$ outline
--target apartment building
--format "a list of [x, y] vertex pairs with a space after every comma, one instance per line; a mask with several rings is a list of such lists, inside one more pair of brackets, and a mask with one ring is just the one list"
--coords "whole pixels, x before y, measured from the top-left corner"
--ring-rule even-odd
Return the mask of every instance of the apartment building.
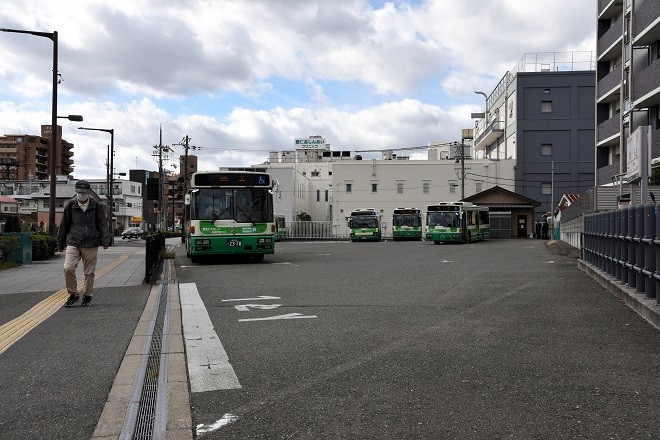
[[641, 126], [649, 126], [651, 134], [651, 157], [654, 163], [660, 162], [660, 65], [660, 0], [598, 0], [597, 24], [596, 115], [596, 145], [595, 164], [597, 185], [613, 185], [627, 173], [627, 146], [630, 135]]
[[535, 221], [554, 209], [564, 193], [583, 193], [594, 184], [594, 112], [595, 90], [595, 52], [570, 52], [565, 53], [526, 53], [510, 71], [506, 72], [494, 89], [489, 93], [475, 91], [485, 97], [484, 112], [471, 114], [475, 121], [474, 136], [474, 154], [476, 158], [488, 158], [492, 160], [510, 159], [515, 161], [515, 193], [542, 203], [535, 211]]
[[[7, 134], [0, 137], [0, 180], [48, 180], [50, 175], [49, 165], [51, 137], [51, 125], [41, 125], [41, 135], [17, 134]], [[62, 127], [57, 125], [57, 142], [55, 152], [55, 175], [60, 176], [71, 176], [73, 172], [73, 144], [62, 139]]]

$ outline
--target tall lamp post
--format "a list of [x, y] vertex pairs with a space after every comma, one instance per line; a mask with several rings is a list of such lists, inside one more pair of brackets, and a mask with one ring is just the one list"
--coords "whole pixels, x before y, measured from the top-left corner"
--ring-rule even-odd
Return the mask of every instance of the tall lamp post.
[[48, 38], [53, 41], [53, 61], [52, 84], [52, 98], [51, 121], [51, 141], [49, 157], [50, 186], [49, 203], [49, 233], [54, 236], [56, 233], [55, 210], [56, 198], [56, 163], [55, 158], [56, 152], [57, 130], [57, 95], [58, 73], [58, 35], [57, 30], [51, 33], [12, 29], [4, 28], [0, 28], [0, 32], [19, 33]]
[[85, 127], [79, 127], [80, 130], [97, 131], [110, 133], [111, 137], [110, 149], [108, 153], [109, 172], [107, 174], [106, 179], [108, 188], [107, 189], [108, 213], [107, 211], [108, 225], [110, 232], [110, 245], [114, 245], [114, 234], [112, 218], [113, 212], [113, 197], [112, 190], [114, 169], [113, 171], [114, 145], [114, 129], [91, 128]]

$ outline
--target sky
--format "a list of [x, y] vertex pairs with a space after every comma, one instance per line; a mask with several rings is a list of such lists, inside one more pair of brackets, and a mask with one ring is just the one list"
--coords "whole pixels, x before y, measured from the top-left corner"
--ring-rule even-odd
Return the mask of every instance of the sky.
[[[177, 173], [183, 138], [189, 136], [190, 153], [199, 156], [199, 170], [249, 166], [264, 163], [270, 151], [294, 150], [294, 139], [322, 135], [334, 150], [364, 151], [416, 147], [442, 142], [460, 141], [462, 128], [474, 127], [469, 113], [483, 111], [485, 99], [474, 91], [490, 92], [526, 53], [595, 51], [596, 0], [411, 0], [407, 1], [345, 0], [4, 0], [0, 28], [58, 33], [58, 116], [83, 115], [83, 123], [58, 118], [65, 140], [74, 144], [75, 179], [105, 178], [109, 133], [78, 130], [79, 126], [114, 130], [114, 169], [118, 174], [133, 169], [158, 170], [154, 147], [161, 143], [172, 148], [164, 167]], [[0, 31], [0, 134], [40, 134], [40, 127], [51, 123], [53, 42], [49, 38]], [[365, 153], [363, 157], [380, 157], [380, 153]]]

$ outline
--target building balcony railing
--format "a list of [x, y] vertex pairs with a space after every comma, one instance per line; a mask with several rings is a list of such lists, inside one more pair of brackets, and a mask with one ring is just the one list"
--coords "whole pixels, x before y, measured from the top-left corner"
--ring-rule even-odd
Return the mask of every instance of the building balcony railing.
[[598, 16], [604, 18], [614, 16], [621, 12], [623, 8], [621, 0], [598, 0]]
[[619, 113], [613, 117], [605, 121], [597, 126], [597, 144], [618, 135], [620, 132], [620, 127], [621, 123]]
[[[607, 95], [615, 89], [620, 88], [622, 76], [621, 63], [615, 69], [610, 72], [603, 78], [597, 83], [598, 102], [600, 102], [603, 97]], [[607, 100], [603, 100], [602, 102], [606, 102], [615, 100], [619, 99], [619, 95], [615, 93], [610, 94]]]
[[614, 179], [616, 175], [620, 174], [620, 162], [616, 162], [597, 169], [596, 172], [596, 185], [599, 186], [610, 184], [612, 184]]
[[633, 37], [635, 45], [649, 45], [658, 39], [658, 35], [660, 28], [660, 23], [658, 23], [658, 10], [660, 10], [660, 0], [645, 0], [645, 1], [636, 6], [633, 18]]
[[477, 134], [474, 140], [474, 150], [485, 149], [486, 147], [494, 142], [504, 133], [505, 123], [504, 121], [493, 121], [485, 128], [483, 132]]
[[623, 22], [623, 16], [617, 20], [603, 36], [597, 40], [597, 45], [598, 57], [599, 61], [614, 58], [622, 53], [621, 43], [623, 36], [622, 28]]
[[634, 76], [632, 83], [632, 94], [633, 106], [637, 108], [646, 108], [660, 103], [660, 86], [657, 79], [660, 78], [660, 60], [657, 60]]

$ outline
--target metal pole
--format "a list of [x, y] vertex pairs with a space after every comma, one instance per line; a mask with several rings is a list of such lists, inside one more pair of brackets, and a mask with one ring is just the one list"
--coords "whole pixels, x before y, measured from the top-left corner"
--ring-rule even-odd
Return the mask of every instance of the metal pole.
[[58, 73], [58, 33], [56, 31], [52, 33], [53, 49], [53, 53], [52, 106], [51, 138], [50, 171], [50, 184], [49, 207], [49, 234], [56, 237], [56, 221], [55, 217], [56, 199], [56, 163], [57, 141], [57, 95]]
[[461, 147], [461, 199], [462, 201], [465, 197], [465, 164], [464, 143], [464, 139], [462, 136]]
[[108, 224], [110, 239], [110, 246], [114, 245], [114, 238], [113, 215], [113, 184], [114, 170], [113, 166], [114, 146], [114, 128], [109, 130], [111, 136], [110, 153], [110, 159], [109, 163], [110, 171], [110, 185], [108, 197], [109, 210], [108, 211]]

